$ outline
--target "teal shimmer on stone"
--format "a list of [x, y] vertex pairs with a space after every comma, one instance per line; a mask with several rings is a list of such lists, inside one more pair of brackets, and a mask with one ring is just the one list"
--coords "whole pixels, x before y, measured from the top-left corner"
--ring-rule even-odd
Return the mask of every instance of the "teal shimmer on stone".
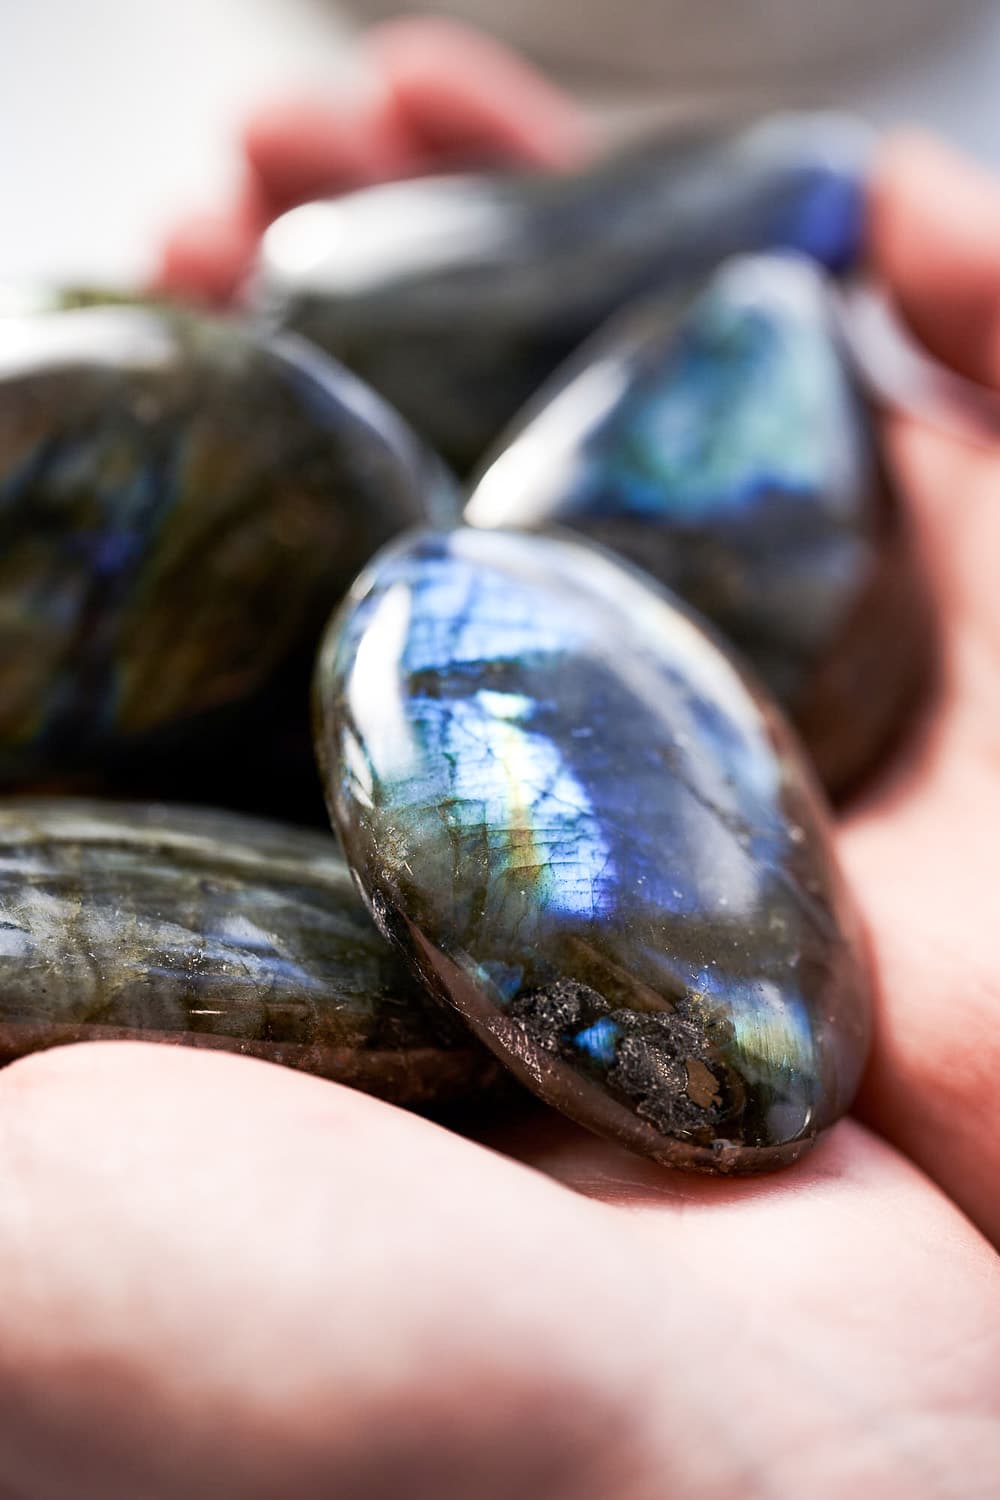
[[378, 389], [460, 470], [468, 470], [543, 381], [611, 314], [649, 291], [684, 288], [728, 255], [781, 248], [798, 251], [835, 271], [852, 266], [859, 257], [863, 233], [866, 165], [872, 138], [858, 122], [836, 116], [806, 115], [767, 119], [741, 131], [692, 131], [653, 141], [577, 173], [481, 174], [391, 183], [291, 210], [266, 232], [251, 291], [262, 305], [336, 355]]
[[331, 814], [378, 925], [397, 942], [424, 981], [458, 1008], [477, 1032], [531, 1088], [580, 1122], [671, 1163], [707, 1170], [751, 1170], [791, 1160], [851, 1102], [866, 1054], [870, 982], [857, 922], [836, 864], [823, 802], [780, 715], [680, 604], [604, 554], [583, 544], [500, 531], [417, 534], [386, 549], [364, 574], [326, 637], [317, 673], [319, 744]]
[[876, 432], [838, 333], [831, 285], [812, 262], [788, 255], [734, 258], [716, 271], [692, 299], [642, 303], [591, 341], [537, 397], [488, 462], [466, 507], [466, 520], [478, 526], [569, 527], [612, 548], [654, 575], [711, 620], [746, 655], [795, 720], [829, 789], [843, 790], [870, 766], [919, 695], [933, 657], [928, 595], [909, 530], [879, 454]]

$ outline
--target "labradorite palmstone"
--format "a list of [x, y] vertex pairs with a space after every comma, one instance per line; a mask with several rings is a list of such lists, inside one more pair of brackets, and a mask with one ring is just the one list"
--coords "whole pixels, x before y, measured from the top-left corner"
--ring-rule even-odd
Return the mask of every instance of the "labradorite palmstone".
[[933, 655], [928, 594], [913, 539], [881, 458], [873, 423], [838, 335], [831, 285], [815, 263], [794, 256], [754, 256], [727, 261], [684, 303], [653, 301], [631, 310], [582, 350], [501, 442], [472, 492], [465, 519], [479, 526], [571, 527], [637, 563], [707, 616], [749, 660], [795, 721], [829, 791], [849, 789], [877, 759], [920, 694]]
[[234, 815], [197, 810], [62, 799], [19, 799], [0, 803], [0, 1064], [50, 1046], [92, 1040], [153, 1040], [236, 1052], [322, 1075], [400, 1104], [428, 1107], [477, 1094], [494, 1080], [498, 1065], [459, 1021], [424, 994], [372, 925], [331, 836]]
[[839, 271], [858, 260], [862, 240], [868, 135], [857, 123], [831, 115], [775, 117], [736, 133], [693, 133], [648, 144], [573, 174], [454, 176], [383, 185], [293, 210], [267, 231], [251, 291], [259, 304], [336, 355], [391, 401], [460, 471], [468, 470], [551, 372], [614, 311], [650, 289], [684, 286], [730, 254], [782, 247], [798, 250]]
[[421, 533], [387, 548], [364, 575], [325, 639], [317, 671], [319, 745], [332, 819], [375, 918], [427, 985], [449, 1000], [527, 1085], [578, 1122], [665, 1162], [699, 1170], [748, 1171], [790, 1162], [850, 1106], [869, 1039], [870, 983], [863, 940], [835, 858], [825, 806], [785, 721], [736, 663], [676, 600], [596, 548], [550, 537], [458, 529], [450, 534]]
[[[157, 752], [189, 766], [216, 741], [239, 748], [231, 770], [265, 739], [278, 714], [260, 715], [257, 736], [248, 736], [245, 710], [298, 675], [304, 685], [324, 620], [367, 558], [396, 531], [447, 511], [451, 494], [438, 466], [396, 417], [348, 373], [294, 337], [269, 338], [229, 322], [144, 306], [115, 306], [0, 316], [0, 782], [14, 782], [110, 768], [129, 759], [148, 770]], [[299, 706], [300, 738], [308, 744], [307, 717]]]

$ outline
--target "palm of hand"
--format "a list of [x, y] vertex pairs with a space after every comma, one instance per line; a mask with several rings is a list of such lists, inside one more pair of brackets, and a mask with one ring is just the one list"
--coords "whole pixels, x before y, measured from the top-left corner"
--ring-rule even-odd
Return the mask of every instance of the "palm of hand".
[[[481, 1145], [351, 1092], [241, 1059], [121, 1045], [68, 1049], [19, 1063], [0, 1078], [0, 1286], [0, 1495], [5, 1500], [336, 1495], [347, 1500], [532, 1497], [561, 1500], [768, 1496], [978, 1496], [995, 1495], [1000, 1465], [1000, 1269], [983, 1233], [1000, 1239], [1000, 1102], [995, 1091], [1000, 945], [991, 922], [993, 833], [1000, 824], [1000, 621], [990, 553], [1000, 545], [1000, 452], [974, 449], [898, 418], [889, 440], [926, 546], [944, 631], [941, 697], [905, 760], [842, 827], [842, 853], [871, 926], [882, 990], [876, 1051], [860, 1106], [882, 1137], [846, 1120], [797, 1168], [757, 1182], [685, 1179], [589, 1137], [541, 1111]], [[1000, 276], [989, 263], [1000, 238], [1000, 196], [927, 147], [887, 154], [875, 200], [873, 254], [919, 332], [969, 374], [995, 379], [989, 337], [1000, 306]], [[953, 212], [931, 220], [943, 194]]]

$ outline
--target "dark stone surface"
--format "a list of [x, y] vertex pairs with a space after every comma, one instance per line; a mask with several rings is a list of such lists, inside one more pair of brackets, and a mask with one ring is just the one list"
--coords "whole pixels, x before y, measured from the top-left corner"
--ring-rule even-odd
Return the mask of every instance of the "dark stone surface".
[[307, 701], [311, 658], [326, 618], [366, 559], [396, 531], [451, 509], [451, 491], [438, 466], [397, 418], [345, 371], [294, 337], [267, 339], [232, 323], [143, 306], [116, 306], [0, 317], [0, 781], [10, 785], [71, 773], [140, 771], [147, 794], [169, 789], [162, 772], [181, 770], [188, 794], [197, 795], [198, 765], [220, 750], [232, 782], [258, 753], [267, 764], [279, 718], [271, 706], [297, 673], [297, 741], [308, 745]]
[[209, 811], [57, 799], [18, 799], [0, 803], [0, 1064], [53, 1045], [90, 1040], [129, 1039], [170, 1042], [233, 1051], [316, 1073], [411, 1107], [428, 1107], [480, 1096], [500, 1072], [493, 1058], [450, 1013], [425, 994], [371, 923], [331, 836]]
[[333, 820], [380, 929], [395, 939], [425, 982], [451, 1001], [526, 1084], [579, 1122], [668, 1162], [703, 1170], [750, 1171], [791, 1161], [850, 1105], [864, 1061], [869, 1033], [869, 979], [863, 941], [834, 856], [823, 798], [779, 714], [675, 600], [608, 556], [581, 543], [496, 531], [460, 530], [403, 539], [376, 558], [326, 637], [316, 677], [319, 745]]
[[906, 517], [890, 487], [871, 418], [839, 338], [829, 283], [815, 264], [799, 256], [735, 258], [718, 269], [691, 300], [650, 302], [629, 312], [589, 343], [533, 404], [485, 469], [467, 505], [466, 518], [478, 526], [571, 527], [639, 564], [709, 618], [745, 655], [796, 721], [825, 783], [835, 793], [851, 786], [873, 764], [921, 694], [933, 657], [929, 596]]
[[684, 286], [730, 254], [783, 247], [800, 250], [836, 270], [852, 264], [860, 254], [867, 138], [855, 123], [833, 116], [791, 116], [763, 122], [737, 134], [692, 135], [661, 141], [575, 176], [472, 175], [389, 184], [293, 211], [271, 228], [264, 241], [254, 289], [257, 302], [344, 360], [392, 402], [460, 471], [468, 469], [549, 374], [614, 311], [652, 288]]

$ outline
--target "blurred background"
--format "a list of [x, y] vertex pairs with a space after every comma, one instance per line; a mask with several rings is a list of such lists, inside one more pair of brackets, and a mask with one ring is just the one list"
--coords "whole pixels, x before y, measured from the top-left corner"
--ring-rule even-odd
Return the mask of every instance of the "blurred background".
[[[398, 4], [361, 0], [355, 9], [326, 0], [0, 0], [0, 277], [134, 281], [147, 273], [164, 230], [178, 214], [207, 207], [231, 194], [238, 172], [237, 131], [249, 108], [299, 88], [323, 96], [352, 86], [351, 36], [364, 21], [398, 12]], [[733, 111], [760, 104], [834, 103], [854, 109], [875, 124], [911, 122], [935, 129], [977, 156], [1000, 166], [1000, 4], [987, 0], [607, 0], [455, 0], [434, 9], [475, 21], [523, 48], [607, 115], [610, 129], [638, 129], [655, 116]]]

